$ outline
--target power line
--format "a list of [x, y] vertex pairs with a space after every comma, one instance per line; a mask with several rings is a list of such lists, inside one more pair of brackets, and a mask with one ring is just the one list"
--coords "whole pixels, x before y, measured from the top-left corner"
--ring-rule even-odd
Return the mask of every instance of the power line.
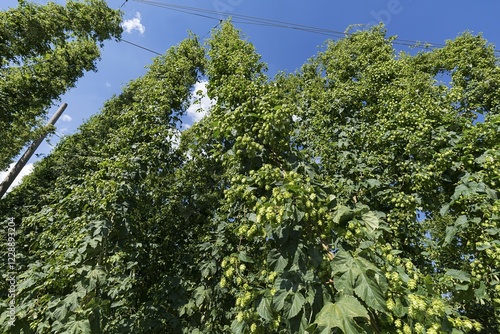
[[[234, 23], [274, 27], [295, 30], [324, 35], [332, 37], [337, 37], [341, 38], [347, 35], [345, 32], [305, 25], [257, 17], [232, 13], [230, 14], [223, 13], [213, 10], [195, 7], [174, 4], [149, 0], [133, 0], [133, 1], [144, 4], [183, 13], [220, 21], [221, 18], [227, 18], [231, 17]], [[393, 42], [393, 44], [419, 48], [435, 48], [444, 47], [446, 44], [423, 42], [425, 41], [409, 40], [397, 38]], [[494, 53], [500, 54], [500, 50], [494, 50]]]
[[[217, 28], [220, 24], [222, 21], [221, 19], [211, 30], [213, 30]], [[208, 31], [201, 39], [203, 40], [205, 37], [209, 35], [211, 31]]]
[[346, 36], [344, 32], [304, 25], [268, 19], [245, 15], [235, 14], [227, 14], [218, 12], [218, 11], [194, 7], [179, 5], [148, 0], [133, 0], [136, 2], [184, 13], [220, 21], [221, 18], [227, 18], [232, 17], [234, 23], [238, 23], [258, 25], [294, 29], [317, 33], [332, 36], [337, 36], [341, 37]]
[[148, 51], [157, 55], [163, 55], [160, 53], [150, 49], [137, 44], [123, 39], [120, 39], [120, 41], [127, 43], [134, 46], [142, 49]]

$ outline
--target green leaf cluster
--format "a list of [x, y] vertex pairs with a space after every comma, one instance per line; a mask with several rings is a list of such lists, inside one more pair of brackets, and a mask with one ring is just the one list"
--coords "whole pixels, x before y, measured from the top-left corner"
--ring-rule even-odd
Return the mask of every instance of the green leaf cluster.
[[121, 25], [121, 12], [110, 9], [104, 0], [87, 0], [83, 1], [68, 1], [64, 7], [53, 2], [43, 5], [20, 1], [19, 6], [0, 12], [0, 126], [1, 130], [0, 153], [0, 170], [4, 170], [24, 146], [43, 132], [42, 123], [49, 107], [64, 93], [75, 85], [77, 80], [87, 71], [97, 71], [96, 63], [100, 56], [100, 47], [106, 39], [120, 38], [122, 30]]
[[[500, 258], [499, 191], [500, 72], [493, 50], [482, 37], [465, 33], [441, 48], [415, 54], [397, 53], [382, 27], [347, 34], [344, 39], [329, 42], [296, 73], [267, 77], [266, 67], [252, 45], [227, 21], [212, 36], [204, 47], [192, 36], [154, 61], [146, 75], [130, 83], [74, 135], [65, 139], [51, 155], [39, 163], [27, 180], [0, 203], [1, 217], [14, 216], [19, 224], [19, 310], [17, 332], [160, 333], [488, 333], [500, 331]], [[181, 133], [177, 129], [188, 106], [194, 84], [206, 79], [208, 94], [215, 101], [207, 116]], [[0, 304], [1, 316], [7, 316], [7, 303]], [[475, 122], [480, 113], [485, 121]]]

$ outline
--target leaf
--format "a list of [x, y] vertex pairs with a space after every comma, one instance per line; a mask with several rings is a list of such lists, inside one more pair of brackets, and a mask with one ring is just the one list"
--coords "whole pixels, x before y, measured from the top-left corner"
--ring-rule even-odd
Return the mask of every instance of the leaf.
[[476, 247], [477, 250], [482, 251], [488, 249], [492, 247], [491, 243], [487, 242], [482, 242], [481, 244], [477, 244]]
[[332, 262], [332, 274], [335, 275], [338, 273], [343, 273], [347, 271], [349, 271], [352, 266], [353, 258], [350, 252], [340, 249], [335, 256]]
[[319, 290], [321, 289], [309, 288], [307, 289], [306, 298], [306, 303], [313, 305], [316, 298], [316, 294], [321, 291]]
[[74, 334], [84, 334], [91, 333], [91, 329], [89, 320], [85, 319], [86, 320], [71, 321], [66, 325], [66, 329], [65, 333]]
[[289, 329], [290, 333], [306, 333], [305, 331], [308, 326], [308, 321], [305, 315], [305, 313], [303, 309], [301, 309], [298, 315], [288, 321], [289, 323]]
[[332, 218], [335, 223], [339, 224], [343, 224], [350, 220], [354, 215], [353, 211], [348, 207], [342, 205], [337, 208], [337, 209], [335, 213]]
[[89, 280], [87, 291], [91, 291], [95, 289], [98, 283], [101, 283], [105, 282], [106, 278], [106, 274], [102, 269], [98, 268], [94, 268], [93, 270], [89, 272], [88, 276]]
[[238, 254], [239, 261], [240, 259], [243, 262], [249, 263], [253, 263], [253, 260], [249, 257], [245, 251], [243, 251]]
[[446, 271], [445, 275], [449, 276], [461, 281], [470, 282], [470, 278], [471, 278], [470, 274], [460, 270], [450, 269]]
[[125, 304], [125, 300], [123, 299], [116, 301], [112, 303], [110, 307], [112, 308], [116, 308], [121, 306]]
[[34, 279], [32, 277], [28, 277], [28, 278], [22, 281], [21, 282], [18, 286], [18, 291], [25, 290], [31, 287], [36, 283]]
[[195, 289], [195, 296], [194, 294], [196, 306], [198, 306], [199, 307], [204, 301], [206, 297], [206, 291], [204, 287], [203, 286], [199, 286], [199, 287]]
[[303, 217], [305, 216], [305, 212], [301, 211], [296, 207], [294, 209], [294, 215], [293, 217], [296, 222], [298, 222], [302, 221]]
[[349, 270], [339, 277], [336, 277], [334, 281], [335, 287], [339, 292], [341, 292], [346, 295], [353, 295], [354, 293], [353, 287], [355, 284], [355, 277], [352, 270]]
[[479, 288], [477, 288], [474, 292], [475, 297], [478, 299], [483, 299], [487, 297], [486, 291], [486, 287], [484, 281], [481, 281], [480, 284]]
[[488, 187], [485, 190], [486, 193], [491, 199], [496, 200], [498, 199], [497, 192], [494, 190]]
[[302, 293], [298, 292], [293, 295], [293, 300], [290, 309], [287, 314], [287, 319], [290, 319], [296, 316], [301, 310], [306, 300]]
[[396, 298], [395, 301], [395, 306], [392, 310], [393, 314], [397, 317], [401, 318], [405, 316], [407, 314], [408, 308], [404, 306], [400, 298]]
[[451, 243], [457, 232], [457, 228], [454, 226], [447, 226], [446, 230], [446, 234], [444, 242], [443, 241], [443, 246], [445, 246]]
[[370, 179], [366, 180], [366, 181], [369, 185], [371, 188], [376, 188], [380, 186], [381, 184], [379, 180], [375, 179]]
[[78, 293], [77, 292], [73, 292], [66, 297], [63, 302], [63, 307], [68, 308], [72, 311], [79, 307], [78, 297]]
[[451, 334], [463, 334], [465, 333], [461, 330], [454, 328], [453, 330], [452, 328]]
[[493, 236], [494, 235], [499, 234], [500, 230], [500, 228], [488, 228], [490, 229], [485, 229], [485, 233], [486, 232], [491, 235]]
[[293, 218], [294, 210], [294, 208], [290, 202], [286, 202], [284, 207], [285, 211], [284, 209], [283, 219], [285, 220], [289, 220], [287, 219]]
[[280, 252], [278, 250], [274, 249], [269, 252], [267, 260], [269, 264], [270, 264], [274, 271], [278, 272], [282, 272], [288, 264], [288, 260], [282, 256]]
[[445, 239], [443, 243], [443, 247], [451, 243], [457, 232], [468, 226], [468, 220], [467, 216], [463, 215], [461, 215], [455, 221], [453, 226], [447, 226]]
[[366, 213], [365, 212], [362, 216], [362, 219], [365, 223], [367, 227], [368, 227], [372, 230], [374, 230], [378, 229], [380, 221], [378, 217], [372, 212], [371, 211]]
[[202, 277], [204, 277], [205, 278], [215, 274], [216, 270], [216, 262], [213, 260], [203, 264], [201, 267], [201, 271]]
[[361, 328], [356, 324], [355, 318], [364, 318], [369, 319], [367, 311], [355, 297], [349, 296], [343, 296], [335, 303], [330, 302], [323, 306], [323, 307], [317, 316], [314, 323], [317, 324], [321, 334], [330, 334], [333, 328], [338, 328], [345, 333], [362, 333]]
[[[251, 223], [256, 223], [257, 221], [257, 216], [256, 214], [252, 212], [253, 213], [248, 214], [247, 217], [248, 221], [253, 222]], [[251, 190], [256, 189], [253, 187], [249, 187], [248, 186], [247, 191], [249, 191], [249, 188], [251, 188]]]
[[457, 200], [461, 195], [465, 197], [466, 197], [471, 194], [470, 188], [463, 184], [459, 184], [455, 189], [455, 191], [452, 197], [450, 198], [453, 200]]
[[440, 215], [443, 216], [447, 213], [450, 207], [450, 203], [445, 203], [447, 204], [444, 204], [440, 210]]
[[[386, 312], [386, 300], [383, 291], [373, 275], [370, 275], [370, 272], [378, 272], [372, 264], [366, 260], [360, 257], [354, 259], [358, 269], [357, 276], [355, 281], [354, 290], [357, 296], [369, 306], [379, 311]], [[378, 278], [385, 281], [385, 277], [379, 274]]]
[[469, 284], [455, 284], [455, 290], [460, 291], [467, 291], [469, 288]]
[[231, 329], [232, 333], [236, 334], [240, 334], [244, 332], [245, 324], [247, 324], [243, 321], [239, 321], [235, 319], [232, 323], [231, 325]]
[[464, 228], [468, 226], [468, 220], [467, 216], [463, 215], [460, 215], [456, 220], [454, 224], [457, 228]]
[[99, 245], [102, 240], [102, 236], [98, 236], [94, 238], [90, 240], [89, 240], [88, 244], [94, 249]]
[[279, 285], [275, 294], [273, 297], [273, 305], [277, 312], [281, 311], [284, 307], [286, 298], [289, 294], [289, 292], [283, 289], [279, 289]]
[[59, 304], [61, 300], [60, 298], [55, 298], [51, 299], [47, 305], [47, 308], [50, 309], [54, 308], [59, 305]]
[[67, 313], [67, 309], [65, 305], [60, 305], [52, 312], [52, 316], [57, 320], [62, 321], [66, 318]]
[[369, 306], [377, 310], [384, 312], [386, 311], [386, 301], [384, 296], [387, 285], [385, 277], [376, 266], [367, 260], [359, 256], [353, 257], [350, 252], [343, 251], [338, 252], [332, 263], [333, 268], [335, 268], [332, 272], [335, 277], [334, 282], [336, 289], [344, 292], [345, 295], [352, 295], [354, 291], [358, 297], [362, 300]]
[[271, 300], [267, 296], [263, 296], [257, 308], [257, 313], [264, 319], [270, 321], [273, 319], [271, 305]]

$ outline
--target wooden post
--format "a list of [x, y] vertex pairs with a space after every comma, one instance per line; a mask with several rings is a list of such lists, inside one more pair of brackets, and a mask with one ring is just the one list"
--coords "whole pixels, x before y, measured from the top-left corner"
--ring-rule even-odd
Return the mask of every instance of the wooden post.
[[[4, 195], [10, 186], [36, 150], [47, 135], [49, 131], [47, 131], [31, 144], [23, 155], [12, 169], [4, 180], [0, 185], [0, 200]], [[54, 125], [65, 110], [68, 104], [64, 103], [61, 106], [48, 122], [47, 127]]]

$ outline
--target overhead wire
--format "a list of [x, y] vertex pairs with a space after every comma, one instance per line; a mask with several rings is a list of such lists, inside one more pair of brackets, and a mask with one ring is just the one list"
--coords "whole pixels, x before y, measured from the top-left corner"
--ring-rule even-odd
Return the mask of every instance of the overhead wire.
[[[245, 24], [260, 26], [265, 26], [288, 29], [295, 30], [341, 38], [346, 36], [349, 33], [328, 29], [288, 22], [245, 15], [234, 13], [225, 13], [214, 10], [190, 6], [180, 5], [157, 1], [149, 0], [133, 0], [135, 2], [183, 13], [220, 21], [222, 18], [226, 19], [230, 17], [234, 23]], [[446, 46], [445, 44], [435, 43], [431, 43], [423, 41], [395, 38], [392, 43], [398, 45], [407, 46], [417, 48], [438, 48]], [[494, 50], [495, 54], [500, 55], [500, 50]]]
[[222, 18], [227, 18], [231, 17], [235, 23], [259, 25], [284, 28], [295, 29], [327, 35], [332, 35], [342, 37], [346, 33], [338, 31], [299, 24], [263, 18], [233, 13], [234, 14], [221, 13], [217, 11], [202, 8], [180, 5], [148, 0], [133, 0], [136, 2], [171, 10], [203, 17], [215, 20], [219, 20]]
[[[211, 30], [213, 30], [217, 28], [220, 24], [222, 21], [221, 19]], [[211, 31], [208, 31], [201, 39], [203, 40], [205, 37], [209, 35]]]
[[142, 49], [148, 51], [157, 55], [162, 55], [162, 54], [158, 52], [151, 49], [147, 48], [135, 43], [129, 41], [124, 39], [120, 39], [120, 41], [127, 43], [134, 46]]

